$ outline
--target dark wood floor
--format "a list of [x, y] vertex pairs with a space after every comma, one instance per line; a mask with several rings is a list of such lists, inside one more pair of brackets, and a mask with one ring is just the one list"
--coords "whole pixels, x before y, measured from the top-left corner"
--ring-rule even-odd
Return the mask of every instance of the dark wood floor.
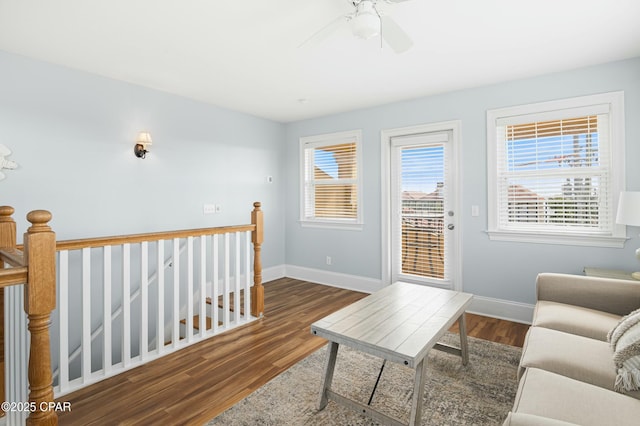
[[[72, 412], [60, 413], [60, 425], [164, 424], [179, 425], [202, 425], [326, 343], [324, 339], [310, 335], [310, 324], [336, 310], [360, 299], [366, 294], [284, 278], [265, 284], [265, 318], [234, 331], [210, 339], [150, 363], [65, 396], [59, 400], [71, 402]], [[467, 314], [468, 335], [516, 346], [522, 346], [527, 325]]]

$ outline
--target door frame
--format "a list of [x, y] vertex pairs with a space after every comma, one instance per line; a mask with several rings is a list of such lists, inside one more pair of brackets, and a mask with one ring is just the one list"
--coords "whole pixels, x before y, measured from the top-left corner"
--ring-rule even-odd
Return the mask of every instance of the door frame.
[[391, 285], [392, 264], [391, 247], [392, 236], [391, 213], [391, 140], [394, 137], [434, 132], [451, 132], [451, 171], [452, 180], [450, 187], [453, 195], [450, 201], [452, 209], [455, 213], [453, 222], [456, 231], [452, 237], [451, 257], [454, 261], [451, 267], [452, 290], [462, 291], [462, 254], [461, 245], [462, 241], [461, 184], [462, 174], [459, 156], [459, 147], [461, 143], [462, 129], [462, 120], [452, 120], [450, 121], [440, 122], [390, 129], [382, 129], [381, 134], [381, 261], [382, 286]]

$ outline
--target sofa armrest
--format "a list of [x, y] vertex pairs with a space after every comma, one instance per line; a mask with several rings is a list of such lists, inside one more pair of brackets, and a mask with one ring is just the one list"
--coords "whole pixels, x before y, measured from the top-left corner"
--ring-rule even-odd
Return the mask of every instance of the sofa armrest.
[[536, 279], [537, 295], [537, 300], [544, 300], [584, 307], [623, 316], [640, 307], [640, 282], [575, 275], [551, 273], [540, 273]]

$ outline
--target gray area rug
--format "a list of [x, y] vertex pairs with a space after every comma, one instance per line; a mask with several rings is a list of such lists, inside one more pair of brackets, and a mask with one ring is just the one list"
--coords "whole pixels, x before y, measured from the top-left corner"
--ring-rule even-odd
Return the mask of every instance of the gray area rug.
[[[422, 425], [501, 425], [513, 405], [517, 386], [516, 373], [521, 349], [469, 337], [470, 363], [463, 367], [460, 358], [437, 350], [432, 350], [428, 356]], [[327, 350], [325, 346], [278, 376], [228, 410], [209, 422], [208, 425], [371, 425], [378, 424], [355, 411], [338, 405], [331, 400], [324, 410], [317, 411], [320, 384]], [[369, 398], [382, 363], [381, 359], [341, 346], [339, 350], [332, 388], [337, 392], [366, 404]], [[408, 421], [413, 393], [414, 370], [395, 363], [387, 362], [371, 406], [404, 422]], [[443, 342], [459, 345], [458, 335], [448, 333], [443, 337]]]

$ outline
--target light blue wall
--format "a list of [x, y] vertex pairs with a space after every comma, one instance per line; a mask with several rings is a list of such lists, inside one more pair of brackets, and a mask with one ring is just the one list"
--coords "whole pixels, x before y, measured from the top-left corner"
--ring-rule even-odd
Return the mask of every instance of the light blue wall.
[[[486, 232], [486, 109], [617, 90], [625, 91], [627, 188], [640, 191], [640, 171], [636, 166], [640, 151], [640, 58], [540, 77], [438, 95], [284, 125], [156, 91], [0, 52], [0, 142], [14, 150], [10, 158], [20, 164], [20, 169], [5, 171], [7, 179], [0, 182], [0, 204], [14, 205], [20, 234], [26, 229], [23, 218], [30, 209], [45, 208], [55, 213], [52, 225], [61, 239], [225, 225], [248, 221], [252, 201], [262, 200], [267, 223], [263, 256], [265, 267], [291, 265], [381, 280], [381, 199], [380, 130], [450, 120], [461, 120], [463, 132], [461, 150], [462, 188], [463, 282], [464, 290], [483, 296], [528, 303], [534, 302], [534, 277], [540, 271], [580, 273], [584, 265], [640, 269], [632, 253], [640, 244], [637, 228], [629, 228], [630, 240], [622, 250], [489, 241]], [[299, 226], [299, 137], [362, 128], [364, 168], [364, 229], [360, 231], [306, 229]], [[146, 160], [136, 159], [131, 151], [136, 133], [148, 128], [155, 141]], [[222, 214], [203, 216], [203, 203], [221, 204]], [[470, 217], [471, 205], [480, 205], [481, 217]], [[324, 265], [327, 254], [333, 258], [332, 266]], [[274, 184], [265, 183], [268, 175], [274, 177]]]
[[[19, 164], [19, 170], [5, 170], [7, 178], [0, 182], [0, 204], [15, 206], [19, 236], [26, 230], [24, 217], [29, 210], [43, 208], [53, 212], [52, 226], [60, 240], [68, 239], [249, 223], [253, 201], [261, 201], [265, 215], [265, 241], [262, 264], [266, 267], [284, 264], [284, 125], [153, 90], [0, 52], [0, 141], [14, 152], [9, 158]], [[140, 130], [150, 130], [154, 143], [146, 159], [137, 159], [133, 153], [134, 138]], [[221, 204], [222, 213], [205, 216], [202, 211], [203, 203]], [[273, 176], [274, 184], [266, 183], [266, 176]]]
[[[627, 189], [640, 191], [640, 169], [636, 166], [640, 155], [640, 57], [635, 59], [489, 86], [459, 91], [293, 123], [286, 126], [287, 161], [286, 188], [287, 199], [286, 250], [287, 264], [377, 279], [381, 279], [381, 130], [451, 120], [462, 120], [462, 143], [460, 147], [462, 204], [461, 212], [463, 286], [466, 291], [482, 296], [526, 303], [534, 303], [534, 282], [537, 272], [581, 273], [584, 266], [632, 269], [640, 269], [634, 255], [635, 248], [640, 246], [637, 228], [627, 228], [631, 239], [623, 249], [614, 249], [489, 241], [485, 232], [487, 227], [486, 111], [490, 109], [604, 92], [621, 90], [625, 92], [626, 130], [626, 155]], [[347, 130], [363, 129], [364, 186], [364, 231], [303, 229], [299, 223], [299, 137]], [[471, 205], [480, 205], [480, 217], [471, 217]], [[332, 266], [325, 265], [326, 255], [332, 256]]]

